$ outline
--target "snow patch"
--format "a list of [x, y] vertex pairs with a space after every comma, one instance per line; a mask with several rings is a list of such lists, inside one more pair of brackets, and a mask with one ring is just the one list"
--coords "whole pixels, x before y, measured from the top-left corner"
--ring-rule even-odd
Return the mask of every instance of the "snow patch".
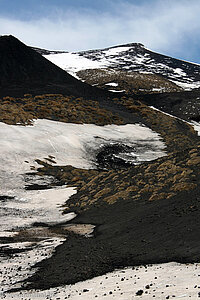
[[104, 84], [106, 85], [116, 87], [118, 86], [118, 83], [111, 82], [111, 83]]
[[181, 76], [187, 76], [187, 74], [182, 70], [183, 69], [178, 68], [174, 69], [174, 72]]
[[141, 64], [145, 63], [145, 61], [149, 59], [149, 58], [143, 55], [138, 55], [134, 57], [135, 61], [137, 64]]
[[183, 82], [175, 80], [169, 79], [169, 80], [182, 88], [186, 91], [190, 91], [192, 90], [200, 87], [200, 81], [194, 82]]
[[[10, 294], [2, 293], [2, 295], [6, 300], [15, 299], [17, 300], [22, 299], [65, 299], [66, 297], [75, 300], [79, 299], [82, 300], [105, 299], [114, 299], [118, 300], [131, 299], [136, 299], [136, 298], [149, 300], [153, 296], [159, 300], [167, 299], [168, 296], [173, 299], [175, 294], [175, 299], [196, 299], [198, 296], [200, 264], [180, 264], [172, 262], [173, 263], [157, 264], [148, 266], [140, 266], [133, 268], [128, 268], [112, 272], [83, 282], [79, 282], [73, 285], [64, 286], [41, 291], [25, 291]], [[143, 291], [141, 296], [135, 296], [139, 289]]]
[[29, 227], [36, 222], [41, 222], [45, 223], [49, 225], [57, 224], [59, 222], [65, 222], [70, 220], [74, 218], [76, 214], [72, 213], [66, 215], [62, 215], [63, 210], [61, 207], [71, 195], [75, 194], [76, 192], [75, 188], [69, 187], [64, 186], [60, 188], [43, 190], [34, 190], [28, 191], [24, 190], [19, 193], [16, 192], [17, 195], [12, 199], [6, 201], [0, 207], [1, 236], [3, 236], [3, 231], [6, 232], [5, 236], [12, 235], [12, 231], [16, 232], [16, 230]]
[[108, 91], [115, 92], [125, 92], [125, 90], [110, 90]]
[[[70, 124], [59, 122], [38, 119], [33, 126], [17, 126], [0, 123], [1, 155], [0, 182], [0, 195], [10, 197], [0, 203], [0, 219], [2, 232], [16, 229], [17, 227], [28, 226], [35, 222], [40, 222], [53, 223], [57, 221], [66, 221], [70, 216], [62, 216], [58, 206], [65, 202], [69, 196], [76, 192], [74, 188], [58, 188], [54, 189], [37, 191], [25, 190], [26, 184], [40, 184], [49, 185], [53, 179], [34, 176], [30, 180], [25, 173], [30, 172], [30, 168], [37, 168], [38, 166], [34, 159], [42, 159], [50, 157], [54, 157], [55, 162], [59, 165], [71, 165], [75, 167], [88, 169], [91, 168], [96, 168], [96, 161], [95, 152], [103, 145], [108, 145], [112, 143], [121, 143], [135, 148], [141, 149], [140, 154], [142, 160], [151, 160], [165, 155], [164, 149], [165, 145], [160, 139], [159, 135], [148, 128], [139, 124], [97, 126], [92, 124]], [[149, 146], [153, 151], [149, 154], [149, 147], [144, 148], [144, 144]], [[134, 163], [134, 154], [132, 160]], [[137, 164], [138, 158], [135, 162]]]
[[[45, 241], [42, 241], [36, 244], [32, 243], [26, 243], [14, 244], [14, 248], [24, 250], [16, 255], [6, 256], [4, 258], [1, 254], [1, 267], [0, 278], [1, 286], [0, 297], [6, 297], [6, 299], [23, 299], [17, 292], [16, 297], [6, 294], [5, 293], [12, 288], [20, 288], [22, 285], [23, 280], [24, 280], [31, 276], [36, 271], [32, 267], [37, 263], [44, 259], [46, 259], [51, 256], [55, 248], [62, 243], [66, 239], [56, 238], [52, 238]], [[9, 244], [8, 248], [12, 248], [12, 244]]]
[[[1, 230], [0, 239], [7, 237], [14, 237], [6, 244], [4, 238], [0, 244], [1, 256], [1, 270], [0, 275], [1, 291], [5, 291], [14, 288], [21, 287], [22, 281], [26, 279], [35, 272], [30, 268], [40, 261], [51, 256], [55, 248], [64, 241], [65, 241], [66, 237], [48, 232], [48, 227], [41, 228], [39, 227], [33, 227], [33, 223], [38, 222], [43, 222], [49, 225], [57, 224], [61, 222], [65, 222], [72, 219], [76, 216], [73, 212], [62, 216], [63, 209], [61, 207], [67, 200], [72, 195], [76, 193], [75, 188], [71, 188], [61, 187], [62, 188], [48, 190], [36, 191], [25, 191], [21, 192], [21, 198], [18, 197], [8, 200], [0, 206], [0, 214]], [[5, 253], [11, 249], [21, 249], [21, 252], [8, 257]], [[23, 242], [30, 239], [31, 242]], [[20, 238], [20, 231], [22, 234]]]
[[68, 52], [70, 53], [52, 54], [48, 55], [44, 55], [44, 57], [53, 63], [66, 71], [73, 76], [77, 77], [76, 76], [76, 73], [82, 70], [89, 69], [102, 68], [106, 66], [100, 62], [91, 60], [79, 55], [79, 54]]
[[162, 113], [163, 114], [164, 114], [172, 118], [178, 119], [179, 120], [185, 123], [190, 124], [192, 123], [189, 123], [189, 122], [174, 115], [172, 115], [163, 111], [159, 109], [154, 107], [155, 106], [150, 106], [150, 108], [151, 108]]
[[166, 89], [164, 88], [154, 88], [153, 87], [152, 92], [161, 92]]
[[200, 135], [200, 123], [195, 121], [192, 121], [190, 124], [193, 126], [195, 131], [197, 131], [199, 137]]
[[[107, 145], [113, 143], [122, 143], [133, 147], [143, 149], [138, 153], [135, 163], [140, 159], [145, 160], [155, 159], [165, 155], [164, 149], [165, 145], [160, 139], [159, 135], [148, 128], [140, 124], [115, 125], [99, 126], [91, 124], [71, 124], [39, 119], [35, 121], [33, 126], [17, 126], [0, 123], [1, 156], [0, 169], [0, 191], [3, 201], [0, 201], [0, 213], [1, 233], [0, 231], [1, 265], [3, 269], [1, 275], [2, 283], [2, 293], [11, 287], [17, 287], [21, 285], [18, 281], [26, 278], [32, 273], [31, 266], [52, 254], [56, 246], [63, 242], [66, 238], [52, 232], [49, 226], [62, 223], [70, 220], [75, 217], [74, 213], [63, 215], [61, 206], [65, 203], [70, 196], [76, 193], [76, 188], [64, 187], [41, 190], [25, 190], [26, 183], [50, 185], [52, 178], [48, 176], [44, 177], [32, 176], [30, 170], [39, 167], [34, 159], [45, 159], [52, 158], [58, 165], [71, 165], [75, 167], [86, 168], [96, 168], [95, 153], [102, 145]], [[21, 248], [23, 251], [9, 258], [3, 254], [6, 250]], [[89, 223], [90, 228], [71, 228], [71, 230], [92, 232], [93, 228]], [[25, 244], [27, 235], [32, 237], [34, 242]], [[46, 223], [45, 227], [39, 227], [34, 224]], [[6, 238], [12, 238], [13, 235], [13, 242], [5, 242]], [[132, 161], [134, 161], [135, 153], [132, 153]], [[149, 148], [154, 149], [149, 154]], [[18, 239], [22, 233], [22, 240]]]
[[[100, 147], [97, 136], [103, 138], [106, 142], [104, 143], [129, 141], [129, 143], [136, 144], [140, 140], [145, 141], [154, 140], [155, 144], [161, 149], [163, 149], [164, 145], [160, 140], [159, 135], [147, 127], [139, 124], [115, 125], [98, 126], [91, 124], [76, 124], [59, 122], [42, 119], [35, 120], [34, 126], [17, 126], [0, 123], [1, 155], [2, 153], [0, 179], [4, 183], [0, 186], [4, 186], [7, 190], [9, 188], [13, 190], [13, 186], [17, 185], [16, 177], [30, 170], [30, 166], [35, 164], [34, 161], [36, 158], [41, 159], [50, 155], [54, 157], [58, 165], [71, 165], [78, 168], [96, 168], [88, 156], [87, 149], [88, 145], [92, 145], [96, 148]], [[9, 180], [5, 180], [6, 173], [9, 173]], [[12, 177], [12, 172], [16, 172]]]
[[125, 52], [131, 49], [131, 47], [117, 47], [115, 48], [111, 48], [108, 50], [103, 51], [103, 54], [104, 52], [106, 56], [112, 56], [117, 55], [123, 52]]

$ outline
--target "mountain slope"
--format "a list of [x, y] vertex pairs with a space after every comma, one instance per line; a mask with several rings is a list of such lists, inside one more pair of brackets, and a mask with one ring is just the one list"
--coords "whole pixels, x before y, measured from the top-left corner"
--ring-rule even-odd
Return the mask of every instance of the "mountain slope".
[[131, 44], [121, 45], [103, 49], [78, 52], [71, 53], [53, 54], [46, 55], [45, 57], [67, 71], [79, 76], [79, 71], [89, 69], [106, 69], [131, 73], [153, 74], [162, 76], [163, 79], [171, 81], [184, 90], [189, 90], [200, 87], [200, 67], [199, 65], [183, 61], [153, 52], [145, 48], [142, 44], [132, 43]]
[[159, 109], [164, 112], [168, 113], [182, 119], [189, 121], [193, 120], [194, 121], [198, 121], [199, 123], [200, 117], [200, 91], [198, 90], [194, 90], [192, 91], [184, 91], [177, 93], [165, 93], [153, 95], [149, 94], [146, 94], [139, 97], [142, 101], [148, 105], [153, 106]]
[[44, 59], [37, 53], [22, 43], [14, 37], [10, 36], [2, 36], [0, 39], [0, 65], [1, 69], [0, 78], [0, 83], [1, 87], [13, 85], [21, 83], [28, 85], [32, 84], [37, 85], [45, 84], [49, 82], [56, 83], [61, 81], [71, 83], [75, 80], [70, 76], [51, 63]]
[[152, 105], [161, 110], [186, 120], [194, 120], [198, 121], [200, 118], [200, 94], [199, 90], [200, 84], [200, 66], [198, 65], [176, 59], [153, 52], [147, 49], [141, 44], [134, 43], [125, 45], [102, 49], [103, 50], [93, 50], [73, 53], [51, 54], [44, 56], [69, 72], [73, 75], [77, 76], [84, 81], [90, 84], [106, 90], [112, 91], [125, 92], [129, 95], [133, 96], [148, 105]]
[[20, 96], [26, 93], [40, 94], [49, 93], [61, 93], [78, 96], [89, 97], [100, 97], [105, 96], [105, 92], [104, 92], [79, 81], [52, 63], [47, 60], [41, 55], [12, 36], [0, 36], [0, 67], [1, 71], [0, 76], [0, 87], [1, 91], [0, 94], [5, 96], [9, 95]]
[[[140, 44], [131, 44], [99, 50], [76, 53], [54, 53], [41, 49], [31, 49], [11, 36], [0, 38], [0, 61], [1, 65], [0, 86], [6, 95], [15, 95], [29, 92], [33, 94], [16, 97], [5, 97], [0, 101], [1, 141], [1, 186], [0, 202], [2, 210], [1, 223], [7, 233], [0, 232], [1, 245], [0, 250], [5, 266], [1, 262], [2, 295], [8, 296], [7, 289], [43, 289], [73, 283], [100, 275], [118, 268], [150, 263], [159, 263], [168, 261], [199, 262], [200, 206], [200, 143], [198, 134], [189, 123], [144, 104], [156, 106], [175, 114], [181, 109], [187, 113], [193, 104], [187, 96], [195, 96], [197, 101], [199, 91], [183, 91], [170, 80], [176, 77], [191, 86], [199, 82], [197, 69], [192, 69], [192, 65], [156, 54], [146, 49]], [[98, 85], [102, 90], [80, 81], [70, 75], [41, 56], [50, 53], [48, 58], [55, 57], [63, 65], [63, 57], [70, 72], [88, 83]], [[63, 238], [62, 243], [53, 253], [40, 252], [39, 243], [46, 252], [57, 238]], [[110, 93], [102, 89], [124, 90], [128, 93]], [[94, 229], [82, 233], [78, 230], [89, 225]], [[127, 285], [135, 286], [136, 279], [134, 275]], [[66, 192], [69, 186], [73, 195], [69, 200]], [[81, 290], [78, 297], [85, 293], [87, 299], [87, 289]], [[152, 276], [147, 284], [153, 285]], [[110, 283], [101, 282], [103, 288]], [[99, 299], [105, 296], [105, 289]], [[35, 274], [33, 265], [38, 267]], [[24, 298], [22, 290], [19, 298]], [[67, 292], [65, 298], [72, 297]], [[62, 202], [67, 201], [64, 206], [60, 206]], [[139, 280], [139, 288], [143, 288]], [[46, 259], [36, 265], [42, 259]]]

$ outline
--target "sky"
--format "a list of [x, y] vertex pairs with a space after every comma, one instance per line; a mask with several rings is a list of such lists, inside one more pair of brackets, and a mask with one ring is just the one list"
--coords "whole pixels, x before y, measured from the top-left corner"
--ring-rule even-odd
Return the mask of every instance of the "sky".
[[156, 52], [184, 60], [200, 63], [200, 0], [94, 0], [0, 0], [0, 35], [11, 34], [15, 36], [25, 43], [32, 46], [53, 50], [79, 51], [83, 50], [104, 48], [115, 45], [138, 42], [143, 44], [148, 48]]

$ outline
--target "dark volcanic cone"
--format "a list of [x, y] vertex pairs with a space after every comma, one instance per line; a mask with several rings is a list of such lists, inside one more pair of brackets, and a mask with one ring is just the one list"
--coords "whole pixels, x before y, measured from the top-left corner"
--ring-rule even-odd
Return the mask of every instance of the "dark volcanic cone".
[[12, 36], [0, 36], [0, 43], [0, 96], [10, 95], [15, 96], [20, 96], [26, 93], [38, 94], [39, 93], [61, 93], [70, 95], [86, 97], [86, 98], [97, 97], [102, 97], [108, 94], [81, 82], [43, 57], [41, 55]]

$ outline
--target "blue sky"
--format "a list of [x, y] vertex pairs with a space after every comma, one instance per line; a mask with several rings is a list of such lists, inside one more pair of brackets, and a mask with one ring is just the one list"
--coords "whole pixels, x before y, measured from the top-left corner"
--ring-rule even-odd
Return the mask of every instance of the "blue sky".
[[1, 15], [13, 16], [19, 18], [23, 19], [24, 17], [23, 13], [28, 12], [32, 14], [31, 18], [38, 18], [38, 16], [44, 15], [46, 11], [48, 12], [53, 10], [55, 8], [59, 8], [64, 10], [67, 9], [71, 9], [80, 10], [84, 9], [97, 11], [102, 12], [108, 11], [113, 9], [113, 7], [117, 5], [121, 2], [126, 2], [132, 4], [141, 4], [150, 2], [146, 0], [128, 0], [124, 1], [116, 0], [115, 1], [109, 0], [18, 0], [12, 1], [4, 0], [0, 0], [1, 8]]
[[6, 0], [0, 0], [0, 34], [13, 34], [27, 44], [48, 49], [61, 49], [71, 51], [75, 51], [89, 49], [102, 48], [114, 45], [135, 42], [142, 42], [146, 47], [158, 52], [182, 59], [200, 63], [200, 0], [100, 0], [16, 0], [12, 1]]

